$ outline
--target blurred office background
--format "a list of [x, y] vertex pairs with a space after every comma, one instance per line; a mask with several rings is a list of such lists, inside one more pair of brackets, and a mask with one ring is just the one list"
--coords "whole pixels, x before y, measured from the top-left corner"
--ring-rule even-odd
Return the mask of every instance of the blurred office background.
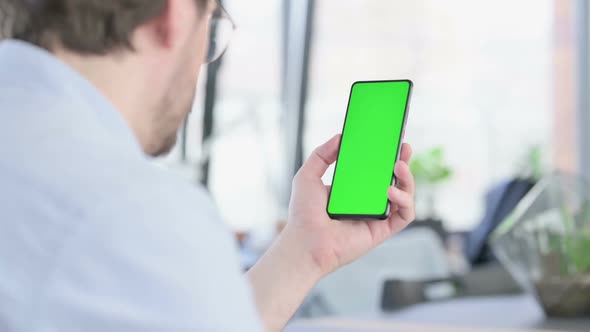
[[[341, 130], [351, 84], [358, 80], [410, 78], [415, 84], [406, 137], [416, 155], [412, 168], [417, 179], [417, 225], [389, 241], [368, 256], [327, 278], [311, 293], [295, 319], [333, 317], [378, 317], [387, 312], [404, 321], [421, 321], [472, 326], [578, 328], [589, 322], [567, 324], [548, 320], [532, 294], [501, 265], [488, 245], [492, 233], [538, 181], [557, 171], [584, 177], [590, 173], [589, 100], [589, 5], [583, 0], [452, 1], [418, 0], [262, 0], [251, 2], [228, 0], [223, 1], [238, 26], [229, 49], [220, 62], [210, 65], [202, 77], [194, 110], [180, 134], [179, 144], [170, 156], [157, 162], [190, 180], [208, 186], [225, 220], [240, 242], [244, 269], [254, 263], [285, 222], [292, 175], [314, 148]], [[292, 331], [315, 331], [313, 325], [303, 325]], [[444, 307], [422, 308], [428, 301]], [[329, 184], [334, 169], [329, 170], [324, 179]], [[454, 319], [458, 312], [466, 312], [463, 319]]]
[[[226, 0], [225, 5], [239, 26], [227, 54], [201, 81], [198, 99], [188, 123], [185, 142], [164, 162], [178, 168], [190, 178], [204, 180], [214, 196], [226, 222], [235, 230], [250, 231], [271, 226], [284, 217], [290, 173], [301, 162], [295, 157], [299, 152], [305, 157], [318, 145], [341, 130], [350, 86], [355, 80], [410, 78], [416, 83], [405, 141], [412, 143], [416, 155], [426, 154], [434, 148], [441, 149], [452, 175], [435, 188], [435, 212], [449, 230], [469, 230], [477, 224], [484, 210], [483, 195], [488, 188], [499, 181], [530, 172], [531, 167], [546, 171], [557, 165], [563, 154], [574, 153], [576, 122], [569, 117], [575, 106], [556, 101], [556, 94], [563, 88], [557, 84], [556, 76], [569, 75], [561, 62], [574, 61], [574, 30], [557, 37], [558, 29], [575, 23], [573, 9], [569, 17], [557, 17], [571, 1], [531, 0], [507, 1], [386, 1], [382, 0], [298, 1], [261, 0], [255, 4]], [[572, 156], [562, 162], [564, 167], [576, 167]], [[559, 133], [559, 123], [572, 130]], [[203, 121], [206, 107], [213, 115]], [[420, 218], [429, 211], [419, 206]], [[203, 143], [204, 126], [210, 131]], [[568, 145], [556, 149], [560, 140]], [[302, 145], [300, 152], [295, 144], [299, 139]], [[332, 169], [324, 180], [330, 182]]]
[[[358, 80], [411, 79], [415, 83], [406, 135], [415, 152], [411, 168], [416, 178], [417, 221], [368, 255], [323, 279], [309, 295], [286, 331], [476, 331], [481, 327], [503, 329], [590, 331], [590, 148], [590, 4], [584, 0], [412, 0], [260, 0], [256, 1], [222, 0], [238, 26], [228, 50], [221, 60], [207, 66], [199, 82], [193, 111], [179, 134], [179, 142], [171, 154], [154, 162], [194, 184], [204, 185], [211, 193], [223, 219], [239, 241], [242, 267], [248, 269], [271, 243], [286, 222], [292, 176], [314, 148], [342, 130], [351, 83]], [[329, 184], [334, 169], [330, 168], [323, 179]]]
[[[298, 153], [289, 134], [294, 128], [304, 156], [333, 135], [341, 131], [350, 85], [357, 80], [409, 78], [416, 83], [406, 137], [418, 155], [440, 146], [453, 175], [436, 189], [435, 212], [450, 230], [467, 230], [476, 225], [483, 212], [482, 194], [494, 183], [529, 171], [532, 153], [539, 153], [541, 170], [548, 170], [556, 165], [562, 149], [573, 150], [571, 146], [556, 149], [559, 136], [556, 118], [567, 117], [572, 105], [556, 103], [556, 78], [559, 62], [568, 60], [555, 37], [561, 1], [542, 0], [496, 1], [393, 1], [375, 0], [311, 1], [292, 2], [290, 14], [285, 13], [286, 2], [277, 0], [260, 0], [255, 3], [225, 0], [225, 4], [237, 23], [238, 29], [228, 50], [214, 76], [204, 74], [197, 102], [187, 125], [185, 159], [181, 155], [181, 145], [165, 162], [169, 164], [183, 165], [185, 174], [200, 179], [204, 177], [220, 208], [227, 223], [234, 229], [247, 231], [272, 225], [284, 216], [285, 177], [300, 161], [291, 156]], [[213, 113], [211, 136], [202, 144], [207, 77], [215, 82]], [[300, 124], [293, 120], [300, 118], [287, 112], [302, 112]], [[567, 17], [559, 24], [566, 25], [575, 17]], [[572, 120], [569, 133], [574, 137], [575, 124]], [[309, 42], [309, 55], [299, 46], [303, 46]], [[303, 101], [290, 96], [304, 94]], [[306, 55], [308, 59], [289, 59]], [[325, 180], [331, 181], [331, 169]], [[204, 175], [203, 163], [209, 165]]]

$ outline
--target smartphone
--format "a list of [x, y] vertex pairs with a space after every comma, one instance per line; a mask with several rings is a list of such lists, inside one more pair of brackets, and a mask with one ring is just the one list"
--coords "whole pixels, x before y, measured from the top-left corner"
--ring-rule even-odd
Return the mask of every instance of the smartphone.
[[393, 80], [389, 81], [364, 81], [356, 82], [352, 85], [340, 145], [327, 207], [327, 213], [333, 219], [385, 219], [389, 216], [390, 204], [387, 193], [388, 189], [394, 182], [394, 168], [400, 154], [413, 84], [410, 80]]

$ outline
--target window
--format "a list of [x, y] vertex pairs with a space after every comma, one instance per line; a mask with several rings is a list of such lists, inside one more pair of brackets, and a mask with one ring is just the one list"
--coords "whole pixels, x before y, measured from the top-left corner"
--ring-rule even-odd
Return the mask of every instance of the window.
[[536, 144], [547, 150], [551, 148], [553, 23], [553, 2], [548, 0], [494, 1], [453, 0], [442, 2], [434, 0], [396, 1], [368, 0], [345, 0], [337, 1], [319, 0], [317, 7], [310, 79], [310, 96], [307, 109], [306, 151], [310, 152], [314, 147], [341, 130], [350, 86], [356, 80], [411, 78], [415, 85], [406, 138], [416, 153], [435, 146], [442, 146], [454, 171], [452, 180], [440, 188], [436, 203], [438, 213], [451, 229], [466, 229], [478, 222], [483, 212], [483, 194], [493, 184], [518, 174], [526, 154]]
[[282, 215], [276, 198], [280, 193], [280, 183], [278, 174], [282, 173], [282, 163], [280, 127], [281, 49], [281, 1], [261, 0], [255, 3], [244, 1], [225, 1], [227, 9], [237, 23], [238, 27], [227, 52], [224, 56], [223, 63], [219, 77], [218, 96], [216, 104], [214, 138], [210, 149], [212, 159], [210, 177], [210, 188], [224, 220], [234, 229], [246, 229], [275, 222]]

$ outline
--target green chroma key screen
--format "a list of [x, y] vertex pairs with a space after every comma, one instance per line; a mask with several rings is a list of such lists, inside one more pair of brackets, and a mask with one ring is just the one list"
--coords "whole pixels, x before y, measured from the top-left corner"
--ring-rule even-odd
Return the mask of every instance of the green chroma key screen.
[[385, 218], [387, 213], [388, 201], [387, 191], [393, 182], [394, 167], [398, 157], [409, 99], [412, 86], [411, 80], [395, 81], [356, 82], [352, 88], [346, 117], [327, 210], [331, 217], [336, 218], [354, 217], [365, 218]]

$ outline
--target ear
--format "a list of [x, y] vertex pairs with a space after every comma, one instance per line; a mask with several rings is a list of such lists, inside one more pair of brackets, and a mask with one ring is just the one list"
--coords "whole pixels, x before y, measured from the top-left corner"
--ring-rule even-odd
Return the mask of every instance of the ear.
[[166, 0], [164, 6], [159, 14], [148, 22], [146, 26], [152, 38], [157, 45], [166, 49], [172, 49], [176, 47], [185, 36], [187, 29], [187, 22], [191, 22], [187, 15], [188, 8], [186, 8], [192, 0]]

